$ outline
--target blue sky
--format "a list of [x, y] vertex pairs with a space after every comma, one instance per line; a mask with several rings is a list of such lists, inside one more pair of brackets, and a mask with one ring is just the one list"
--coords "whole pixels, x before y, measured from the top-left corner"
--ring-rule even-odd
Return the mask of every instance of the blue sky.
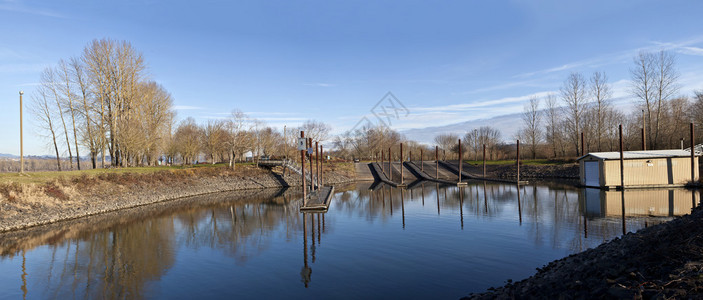
[[[151, 78], [160, 83], [173, 95], [180, 119], [191, 116], [200, 122], [223, 117], [233, 109], [239, 109], [276, 127], [296, 126], [308, 119], [316, 119], [332, 124], [335, 134], [351, 128], [390, 90], [407, 108], [410, 113], [391, 125], [398, 130], [434, 126], [519, 112], [530, 95], [543, 95], [557, 90], [569, 72], [578, 71], [589, 77], [593, 71], [606, 71], [622, 108], [634, 104], [627, 90], [632, 57], [640, 50], [668, 50], [677, 54], [683, 96], [703, 87], [703, 23], [699, 14], [703, 9], [702, 1], [264, 1], [40, 1], [0, 0], [0, 144], [0, 153], [19, 153], [18, 90], [25, 90], [25, 102], [29, 101], [43, 68], [81, 53], [85, 45], [93, 39], [106, 38], [130, 41], [146, 58]], [[25, 154], [48, 154], [47, 141], [39, 137], [31, 116], [25, 115]]]

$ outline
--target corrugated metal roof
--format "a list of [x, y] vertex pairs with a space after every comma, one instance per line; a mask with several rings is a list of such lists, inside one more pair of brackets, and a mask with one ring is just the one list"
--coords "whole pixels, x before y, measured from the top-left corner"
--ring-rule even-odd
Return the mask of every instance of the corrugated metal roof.
[[[634, 159], [657, 158], [680, 157], [690, 157], [690, 151], [680, 150], [650, 150], [646, 151], [623, 151], [623, 159]], [[591, 156], [601, 159], [606, 160], [611, 160], [620, 159], [620, 152], [591, 152], [577, 159], [580, 160], [586, 157]]]

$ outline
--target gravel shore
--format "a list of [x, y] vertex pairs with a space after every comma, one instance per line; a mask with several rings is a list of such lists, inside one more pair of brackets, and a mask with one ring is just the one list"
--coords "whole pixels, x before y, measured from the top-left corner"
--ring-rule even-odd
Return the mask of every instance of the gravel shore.
[[[72, 192], [69, 199], [60, 200], [54, 199], [22, 203], [15, 203], [6, 200], [0, 201], [0, 232], [16, 230], [73, 219], [157, 203], [191, 196], [232, 191], [265, 189], [287, 187], [296, 187], [300, 185], [300, 176], [289, 175], [283, 176], [269, 171], [253, 176], [213, 176], [192, 178], [186, 181], [168, 182], [161, 182], [149, 184], [139, 184], [127, 186], [111, 186], [107, 188], [93, 188], [88, 191], [77, 190]], [[336, 184], [354, 181], [354, 178], [326, 171], [325, 184]]]
[[498, 288], [491, 288], [488, 292], [470, 295], [464, 299], [649, 299], [703, 299], [703, 210], [699, 206], [690, 214], [668, 222], [630, 233], [594, 248], [550, 263], [542, 268], [537, 269], [537, 273], [527, 279]]

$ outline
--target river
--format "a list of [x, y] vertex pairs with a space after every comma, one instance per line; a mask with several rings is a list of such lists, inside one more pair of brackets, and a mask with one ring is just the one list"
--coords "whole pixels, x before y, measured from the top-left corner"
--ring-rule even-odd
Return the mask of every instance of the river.
[[627, 190], [624, 196], [618, 191], [585, 190], [558, 183], [538, 183], [522, 186], [498, 183], [474, 182], [463, 188], [426, 183], [413, 183], [408, 190], [364, 183], [338, 188], [326, 213], [304, 213], [299, 212], [300, 196], [296, 192], [271, 190], [246, 194], [214, 194], [19, 231], [0, 234], [0, 299], [93, 298], [205, 299], [220, 298], [366, 299], [371, 298], [456, 298], [531, 276], [536, 270], [551, 261], [593, 247], [628, 232], [670, 220], [676, 216], [689, 213], [700, 197], [685, 189]]

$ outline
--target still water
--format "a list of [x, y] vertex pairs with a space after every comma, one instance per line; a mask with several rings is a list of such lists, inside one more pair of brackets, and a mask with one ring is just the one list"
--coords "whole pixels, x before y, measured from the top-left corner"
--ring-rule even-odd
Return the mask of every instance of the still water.
[[173, 203], [61, 223], [25, 231], [0, 234], [0, 299], [87, 298], [275, 298], [456, 298], [504, 284], [508, 279], [518, 280], [531, 276], [537, 268], [553, 260], [593, 247], [623, 234], [688, 213], [699, 200], [698, 195], [686, 190], [635, 190], [625, 192], [624, 200], [620, 192], [579, 189], [555, 183], [541, 183], [524, 186], [478, 182], [463, 188], [425, 183], [402, 189], [360, 183], [337, 191], [327, 213], [299, 213], [299, 195], [291, 191], [272, 191], [211, 195]]

